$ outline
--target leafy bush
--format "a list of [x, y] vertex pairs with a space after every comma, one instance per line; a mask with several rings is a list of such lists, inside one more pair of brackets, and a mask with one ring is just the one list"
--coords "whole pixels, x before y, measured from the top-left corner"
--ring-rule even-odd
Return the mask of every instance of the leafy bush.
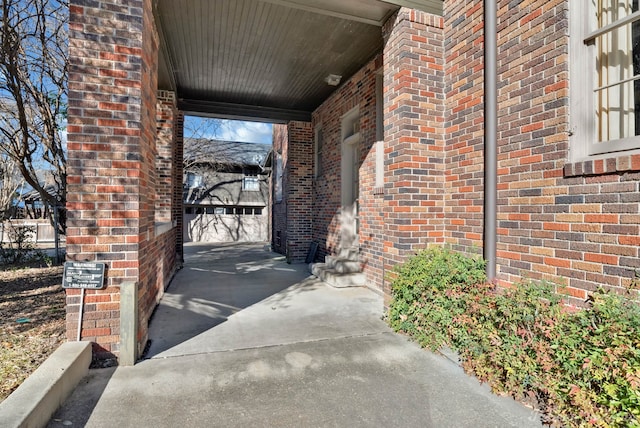
[[636, 303], [598, 289], [589, 299], [589, 308], [567, 316], [567, 321], [557, 325], [551, 346], [554, 363], [544, 379], [556, 412], [566, 424], [579, 425], [587, 421], [594, 426], [640, 427], [640, 308]]
[[510, 394], [516, 398], [533, 402], [544, 410], [550, 423], [565, 426], [591, 426], [640, 427], [640, 307], [634, 302], [598, 289], [589, 299], [587, 308], [574, 312], [566, 311], [552, 283], [522, 283], [508, 289], [496, 289], [485, 282], [483, 261], [446, 250], [434, 248], [420, 253], [395, 269], [392, 285], [393, 297], [389, 310], [389, 323], [394, 329], [408, 333], [423, 346], [435, 350], [447, 345], [458, 352], [466, 369], [490, 384], [495, 391]]
[[467, 302], [464, 297], [474, 293], [477, 284], [482, 284], [486, 281], [485, 270], [485, 262], [480, 258], [470, 258], [449, 250], [434, 247], [421, 252], [403, 264], [395, 267], [396, 276], [392, 283], [393, 302], [389, 309], [389, 322], [394, 329], [404, 331], [412, 335], [424, 346], [434, 350], [449, 342], [450, 333], [448, 330], [454, 320], [464, 315], [466, 311]]

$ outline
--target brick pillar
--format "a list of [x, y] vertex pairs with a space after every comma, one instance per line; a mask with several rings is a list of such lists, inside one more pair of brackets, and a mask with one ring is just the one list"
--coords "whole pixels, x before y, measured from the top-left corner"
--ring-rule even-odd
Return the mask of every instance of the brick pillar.
[[[384, 244], [385, 269], [389, 269], [407, 256], [431, 243], [442, 243], [444, 236], [444, 144], [443, 135], [444, 113], [444, 71], [442, 18], [437, 16], [409, 9], [403, 8], [383, 26], [383, 35], [385, 39], [383, 77], [384, 83], [385, 194], [384, 211], [386, 238]], [[385, 286], [385, 294], [389, 296], [389, 290]]]
[[184, 210], [183, 207], [183, 165], [184, 143], [184, 113], [177, 110], [174, 126], [175, 145], [173, 153], [174, 159], [174, 188], [173, 195], [174, 199], [172, 217], [175, 223], [177, 231], [176, 242], [176, 252], [179, 264], [184, 262], [183, 239]]
[[157, 117], [157, 137], [156, 141], [157, 153], [156, 165], [157, 177], [157, 197], [155, 201], [155, 216], [156, 222], [171, 222], [173, 218], [172, 208], [175, 201], [174, 196], [175, 190], [174, 181], [176, 178], [174, 171], [175, 165], [175, 152], [176, 138], [175, 134], [178, 112], [176, 104], [175, 92], [162, 90], [158, 91], [156, 111]]
[[312, 237], [312, 211], [313, 199], [312, 195], [313, 175], [313, 130], [310, 122], [289, 122], [287, 126], [288, 143], [286, 164], [284, 170], [287, 177], [284, 192], [287, 210], [286, 218], [287, 226], [286, 233], [287, 257], [292, 262], [304, 262]]
[[[147, 284], [156, 284], [155, 270], [150, 267], [149, 256], [145, 256], [149, 241], [154, 235], [156, 138], [157, 35], [153, 21], [151, 0], [110, 0], [98, 2], [70, 0], [69, 87], [67, 207], [67, 256], [69, 260], [103, 262], [107, 264], [106, 289], [86, 292], [81, 338], [94, 342], [94, 350], [98, 357], [108, 357], [119, 353], [120, 333], [120, 285], [134, 283], [138, 287], [140, 299], [147, 299]], [[79, 290], [67, 290], [67, 329], [69, 339], [75, 340], [80, 305]], [[137, 339], [144, 342], [146, 330], [139, 330]]]
[[[456, 251], [482, 253], [484, 226], [484, 52], [483, 40], [484, 36], [482, 1], [470, 2], [446, 2], [445, 7], [446, 70], [445, 89], [447, 95], [446, 106], [447, 187], [446, 198], [446, 242]], [[510, 126], [500, 130], [523, 137], [523, 133], [518, 127]], [[536, 113], [519, 114], [514, 116], [525, 118], [534, 117]], [[534, 92], [517, 88], [529, 97]], [[557, 74], [553, 74], [554, 82]], [[507, 82], [506, 78], [500, 82]], [[512, 96], [509, 103], [513, 102]]]

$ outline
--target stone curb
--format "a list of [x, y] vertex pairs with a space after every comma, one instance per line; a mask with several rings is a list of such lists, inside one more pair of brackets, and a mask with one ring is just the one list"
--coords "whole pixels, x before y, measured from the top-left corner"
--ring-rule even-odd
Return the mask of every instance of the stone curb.
[[91, 342], [65, 342], [6, 399], [0, 403], [0, 426], [7, 428], [34, 428], [46, 426], [53, 414], [75, 388], [82, 378], [88, 374], [92, 357]]

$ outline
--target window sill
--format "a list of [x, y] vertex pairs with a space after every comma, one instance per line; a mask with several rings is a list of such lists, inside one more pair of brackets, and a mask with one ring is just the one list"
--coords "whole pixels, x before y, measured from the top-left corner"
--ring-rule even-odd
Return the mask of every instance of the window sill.
[[155, 236], [158, 237], [161, 235], [170, 231], [175, 227], [177, 226], [177, 221], [174, 220], [173, 222], [159, 222], [155, 223]]
[[570, 177], [611, 174], [634, 171], [640, 171], [640, 153], [611, 155], [601, 158], [584, 160], [565, 164], [564, 169], [564, 177]]

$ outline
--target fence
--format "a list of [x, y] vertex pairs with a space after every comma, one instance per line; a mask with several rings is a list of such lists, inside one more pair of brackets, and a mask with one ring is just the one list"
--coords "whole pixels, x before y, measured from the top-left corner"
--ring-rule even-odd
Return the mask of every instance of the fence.
[[31, 242], [37, 245], [55, 244], [55, 238], [56, 236], [54, 228], [49, 222], [48, 220], [16, 219], [0, 223], [0, 242], [5, 243], [12, 243], [11, 232], [17, 228], [26, 227], [31, 228], [30, 239]]

